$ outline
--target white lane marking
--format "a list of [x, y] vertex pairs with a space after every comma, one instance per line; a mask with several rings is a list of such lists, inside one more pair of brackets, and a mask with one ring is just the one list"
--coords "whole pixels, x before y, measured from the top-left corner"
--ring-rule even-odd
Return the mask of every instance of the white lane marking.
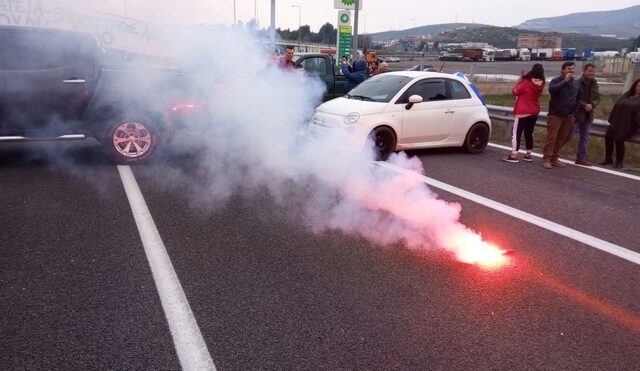
[[614, 244], [553, 222], [498, 202], [461, 189], [397, 166], [386, 162], [375, 162], [375, 164], [382, 167], [401, 174], [414, 177], [427, 184], [493, 209], [564, 236], [609, 253], [636, 264], [640, 266], [640, 253], [635, 252]]
[[135, 178], [129, 166], [117, 165], [121, 177], [145, 251], [169, 326], [180, 363], [183, 370], [216, 370], [213, 362], [176, 273]]
[[[588, 169], [605, 173], [622, 177], [634, 180], [640, 181], [640, 176], [636, 176], [619, 171], [612, 170], [605, 168], [597, 166], [590, 166], [576, 165], [573, 161], [567, 160], [560, 158], [559, 160], [564, 163]], [[488, 143], [488, 145], [496, 148], [503, 149], [511, 151], [513, 148], [506, 146], [492, 143]], [[532, 153], [532, 156], [539, 157], [537, 158], [541, 158], [544, 156], [542, 154]], [[520, 149], [520, 153], [524, 153], [524, 151]]]

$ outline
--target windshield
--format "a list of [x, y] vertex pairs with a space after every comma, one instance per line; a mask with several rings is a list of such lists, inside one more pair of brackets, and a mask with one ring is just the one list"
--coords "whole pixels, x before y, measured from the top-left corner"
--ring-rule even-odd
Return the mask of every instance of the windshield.
[[345, 98], [368, 100], [387, 103], [413, 78], [403, 76], [384, 74], [380, 74], [364, 81], [346, 94]]

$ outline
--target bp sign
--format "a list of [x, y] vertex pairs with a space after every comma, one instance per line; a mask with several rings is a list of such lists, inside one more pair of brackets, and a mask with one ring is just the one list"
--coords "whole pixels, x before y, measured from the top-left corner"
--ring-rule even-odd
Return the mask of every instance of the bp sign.
[[[355, 0], [334, 0], [334, 9], [343, 9], [354, 10], [355, 8]], [[362, 1], [364, 0], [360, 0], [358, 6], [358, 10], [362, 10]]]
[[337, 33], [337, 47], [336, 64], [340, 64], [341, 57], [344, 55], [350, 56], [351, 54], [353, 36], [352, 35], [351, 16], [351, 12], [347, 10], [342, 10], [338, 12]]

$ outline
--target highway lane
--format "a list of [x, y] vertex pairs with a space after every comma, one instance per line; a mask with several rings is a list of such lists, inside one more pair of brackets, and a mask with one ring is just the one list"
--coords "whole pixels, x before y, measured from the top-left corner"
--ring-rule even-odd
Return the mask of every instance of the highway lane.
[[[502, 247], [515, 249], [510, 267], [492, 273], [457, 261], [438, 250], [413, 251], [399, 245], [378, 247], [364, 239], [333, 231], [316, 235], [303, 228], [290, 204], [278, 204], [265, 191], [231, 198], [227, 203], [195, 197], [190, 184], [204, 185], [197, 160], [186, 155], [168, 164], [160, 163], [133, 169], [211, 354], [218, 369], [401, 369], [633, 369], [640, 361], [640, 297], [637, 284], [640, 278], [640, 266], [441, 190], [434, 190], [445, 200], [462, 204], [462, 222]], [[14, 299], [15, 291], [1, 291], [14, 305], [4, 308], [2, 327], [13, 331], [1, 348], [11, 350], [8, 364], [16, 368], [28, 363], [33, 368], [70, 368], [82, 361], [97, 367], [173, 369], [179, 366], [154, 285], [115, 167], [108, 165], [91, 147], [70, 152], [71, 163], [62, 165], [19, 158], [15, 149], [2, 152], [2, 205], [2, 220], [11, 220], [10, 239], [3, 247], [2, 286], [9, 288], [36, 281], [42, 288], [26, 299]], [[510, 164], [499, 161], [505, 152], [491, 147], [484, 154], [472, 156], [451, 150], [417, 151], [428, 176], [634, 250], [640, 251], [630, 223], [639, 213], [637, 183], [575, 167], [545, 171], [538, 162]], [[79, 314], [80, 322], [72, 322], [76, 316], [40, 307], [47, 290], [71, 292], [71, 300], [62, 294], [50, 299], [56, 306]], [[83, 261], [87, 269], [75, 270], [68, 266], [69, 256]], [[35, 196], [35, 206], [16, 208], [17, 201]], [[33, 324], [21, 317], [25, 310], [47, 326]], [[89, 264], [84, 255], [103, 259], [101, 269]], [[56, 334], [54, 341], [32, 341], [50, 333]], [[43, 259], [31, 264], [33, 254], [43, 254]], [[55, 220], [60, 229], [42, 228]], [[98, 234], [87, 242], [87, 230]], [[292, 185], [291, 195], [302, 192]], [[60, 272], [53, 278], [43, 272]], [[32, 255], [15, 253], [28, 249]]]
[[176, 369], [179, 365], [149, 268], [118, 173], [99, 148], [90, 144], [69, 144], [49, 143], [5, 143], [0, 149], [0, 218], [2, 226], [0, 245], [0, 361], [3, 370], [135, 369]]
[[[178, 271], [217, 367], [221, 369], [274, 368], [321, 369], [409, 369], [486, 368], [509, 369], [528, 367], [543, 369], [617, 367], [630, 370], [637, 361], [640, 299], [637, 294], [638, 266], [556, 234], [440, 191], [442, 198], [463, 204], [462, 223], [482, 233], [489, 240], [516, 250], [514, 265], [505, 271], [488, 273], [455, 261], [437, 251], [408, 251], [400, 246], [382, 248], [336, 231], [315, 236], [301, 228], [294, 210], [275, 203], [265, 194], [234, 198], [227, 204], [189, 207], [196, 204], [187, 190], [181, 194], [157, 186], [164, 182], [151, 167], [135, 169], [142, 188]], [[544, 170], [539, 163], [519, 165], [525, 176], [499, 159], [504, 153], [491, 149], [483, 155], [472, 156], [453, 151], [423, 151], [417, 154], [424, 159], [427, 174], [492, 198], [588, 232], [593, 225], [612, 219], [617, 207], [636, 207], [624, 195], [637, 195], [633, 184], [623, 180], [620, 191], [610, 196], [608, 189], [617, 185], [618, 179], [595, 177], [583, 192], [569, 198], [563, 191], [575, 189], [593, 175], [576, 168]], [[579, 196], [601, 197], [612, 197], [605, 212], [593, 218], [581, 218], [602, 204], [584, 205]], [[614, 229], [622, 234], [613, 241], [637, 250], [636, 240], [627, 226]], [[546, 191], [550, 200], [559, 203], [558, 208], [545, 213], [541, 193]], [[535, 193], [508, 192], [509, 187], [538, 189]], [[602, 239], [611, 236], [600, 229]], [[162, 217], [162, 210], [173, 210]]]

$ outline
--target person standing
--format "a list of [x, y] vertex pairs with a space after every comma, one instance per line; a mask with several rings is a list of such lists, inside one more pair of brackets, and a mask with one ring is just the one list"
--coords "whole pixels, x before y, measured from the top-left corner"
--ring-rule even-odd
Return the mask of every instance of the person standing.
[[600, 98], [598, 82], [595, 79], [595, 65], [591, 63], [584, 64], [582, 76], [576, 80], [576, 85], [578, 89], [578, 97], [579, 107], [575, 122], [565, 141], [565, 144], [570, 141], [577, 131], [579, 131], [579, 141], [577, 154], [575, 164], [586, 166], [591, 166], [590, 162], [586, 160], [586, 156], [588, 145], [590, 128], [594, 118], [593, 113], [594, 108], [598, 105]]
[[349, 71], [349, 65], [343, 61], [341, 67], [341, 71], [343, 75], [347, 78], [347, 82], [345, 88], [347, 93], [367, 78], [367, 62], [362, 59], [358, 59], [353, 64], [353, 72]]
[[640, 79], [635, 80], [630, 89], [621, 96], [616, 102], [611, 112], [608, 120], [610, 124], [605, 134], [605, 160], [599, 164], [604, 165], [608, 165], [613, 163], [613, 148], [615, 143], [616, 155], [616, 159], [615, 168], [623, 168], [623, 162], [625, 151], [625, 146], [624, 142], [635, 134], [640, 127]]
[[544, 68], [541, 64], [536, 63], [529, 72], [521, 77], [512, 90], [512, 94], [516, 97], [516, 102], [514, 108], [515, 119], [513, 124], [512, 143], [512, 153], [502, 160], [505, 161], [515, 163], [519, 162], [518, 155], [520, 147], [520, 138], [524, 132], [526, 152], [522, 160], [530, 162], [533, 160], [531, 154], [533, 147], [533, 133], [535, 125], [540, 109], [539, 98], [543, 91], [545, 86]]
[[295, 63], [293, 60], [294, 54], [294, 50], [293, 46], [286, 46], [285, 48], [285, 52], [284, 56], [281, 56], [278, 61], [278, 67], [279, 67], [286, 70], [293, 70], [295, 67]]
[[550, 170], [553, 166], [562, 167], [567, 166], [559, 160], [559, 152], [575, 120], [575, 116], [578, 108], [577, 91], [574, 80], [573, 75], [575, 71], [575, 63], [570, 61], [564, 62], [561, 68], [561, 75], [551, 80], [549, 84], [550, 102], [547, 123], [547, 135], [543, 150], [543, 167]]

